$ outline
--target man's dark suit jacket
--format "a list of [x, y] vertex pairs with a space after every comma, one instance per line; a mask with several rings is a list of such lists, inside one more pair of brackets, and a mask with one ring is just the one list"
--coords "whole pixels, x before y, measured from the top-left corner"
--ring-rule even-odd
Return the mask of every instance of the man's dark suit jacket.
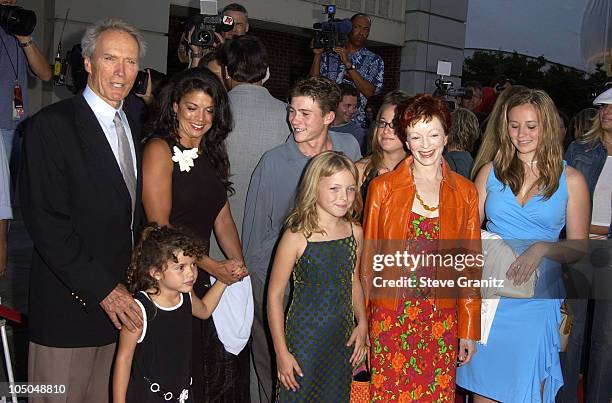
[[[25, 224], [34, 244], [30, 276], [29, 305], [29, 327], [30, 341], [46, 346], [70, 348], [107, 345], [116, 341], [118, 333], [99, 304], [125, 276], [132, 252], [131, 199], [112, 150], [96, 117], [83, 96], [79, 95], [46, 107], [30, 119], [25, 129], [19, 187], [21, 208]], [[141, 205], [141, 174], [140, 123], [130, 117], [126, 110], [136, 150], [138, 172], [134, 221], [134, 236], [136, 236], [144, 215]]]

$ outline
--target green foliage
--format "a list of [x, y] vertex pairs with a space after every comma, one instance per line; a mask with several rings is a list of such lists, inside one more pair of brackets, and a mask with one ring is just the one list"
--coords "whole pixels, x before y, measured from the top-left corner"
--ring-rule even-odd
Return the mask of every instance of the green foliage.
[[555, 102], [559, 109], [567, 113], [570, 117], [585, 107], [592, 107], [593, 94], [603, 86], [607, 79], [604, 71], [598, 66], [596, 71], [591, 74], [557, 64], [548, 63], [543, 56], [537, 58], [527, 57], [516, 52], [512, 53], [497, 51], [479, 51], [474, 52], [473, 56], [464, 60], [463, 71], [463, 82], [475, 80], [486, 86], [491, 86], [500, 75], [504, 75], [512, 80], [514, 84], [518, 84], [545, 90]]

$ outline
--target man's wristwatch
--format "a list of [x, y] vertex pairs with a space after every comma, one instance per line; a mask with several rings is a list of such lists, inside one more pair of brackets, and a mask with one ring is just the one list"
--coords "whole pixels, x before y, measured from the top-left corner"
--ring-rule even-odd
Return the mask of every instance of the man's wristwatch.
[[351, 64], [351, 65], [347, 67], [346, 65], [345, 67], [347, 72], [355, 69], [355, 68], [354, 64]]

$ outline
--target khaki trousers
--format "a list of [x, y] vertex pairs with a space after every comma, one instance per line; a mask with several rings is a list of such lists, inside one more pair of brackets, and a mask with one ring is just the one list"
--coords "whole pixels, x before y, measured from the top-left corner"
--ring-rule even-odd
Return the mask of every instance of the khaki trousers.
[[28, 370], [28, 382], [32, 382], [50, 385], [65, 385], [66, 393], [61, 395], [33, 396], [28, 400], [32, 403], [107, 403], [111, 401], [110, 387], [111, 369], [117, 343], [97, 347], [63, 348], [49, 347], [30, 342], [29, 347]]

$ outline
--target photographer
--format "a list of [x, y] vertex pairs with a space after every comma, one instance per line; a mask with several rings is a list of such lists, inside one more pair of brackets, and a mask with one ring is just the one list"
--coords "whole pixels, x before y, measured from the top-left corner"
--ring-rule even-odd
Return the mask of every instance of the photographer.
[[371, 23], [370, 17], [366, 14], [358, 13], [351, 17], [352, 29], [348, 36], [348, 41], [345, 47], [337, 47], [330, 51], [324, 52], [324, 49], [313, 49], [314, 56], [310, 71], [310, 76], [324, 76], [339, 84], [344, 82], [355, 86], [360, 93], [358, 111], [354, 119], [359, 125], [363, 126], [365, 119], [365, 107], [368, 99], [381, 90], [383, 84], [384, 64], [382, 58], [364, 47], [370, 33]]
[[[10, 174], [8, 168], [8, 163], [12, 154], [15, 132], [21, 122], [26, 118], [28, 110], [27, 87], [28, 72], [32, 73], [42, 80], [47, 81], [51, 79], [52, 73], [49, 65], [37, 46], [32, 40], [31, 36], [12, 35], [6, 31], [4, 26], [0, 26], [0, 76], [4, 78], [0, 82], [0, 128], [5, 157], [0, 168], [0, 191], [5, 196], [0, 210], [0, 275], [4, 272], [6, 265], [6, 236], [8, 221], [12, 217], [9, 198], [10, 190]], [[16, 0], [0, 0], [0, 6], [15, 6]], [[7, 12], [4, 8], [0, 11]]]
[[461, 108], [467, 109], [473, 112], [479, 107], [483, 97], [482, 86], [479, 82], [475, 81], [469, 81], [462, 86], [465, 88], [471, 90], [472, 96], [468, 98], [466, 97], [459, 97], [459, 104]]
[[[248, 13], [245, 7], [237, 3], [231, 3], [224, 7], [221, 13], [224, 16], [230, 16], [233, 20], [233, 25], [231, 30], [220, 32], [215, 32], [215, 42], [214, 47], [217, 48], [222, 45], [227, 40], [237, 36], [245, 35], [249, 32]], [[192, 28], [182, 36], [178, 51], [179, 60], [184, 63], [189, 63], [189, 67], [198, 67], [202, 57], [209, 53], [211, 49], [206, 49], [191, 43], [191, 37], [194, 29]]]
[[[13, 35], [7, 32], [4, 27], [0, 25], [0, 76], [5, 77], [0, 84], [0, 93], [12, 95], [0, 97], [0, 128], [7, 156], [10, 160], [15, 130], [20, 122], [24, 120], [27, 115], [28, 104], [27, 99], [27, 86], [28, 72], [32, 73], [41, 80], [46, 81], [52, 79], [52, 73], [48, 62], [30, 36]], [[16, 0], [0, 0], [0, 5], [7, 6], [12, 6], [16, 5]]]
[[222, 12], [223, 16], [229, 16], [233, 18], [234, 24], [232, 30], [222, 33], [221, 35], [224, 40], [230, 39], [236, 36], [241, 36], [247, 34], [249, 30], [248, 13], [245, 7], [240, 4], [236, 3], [231, 3], [223, 8]]

